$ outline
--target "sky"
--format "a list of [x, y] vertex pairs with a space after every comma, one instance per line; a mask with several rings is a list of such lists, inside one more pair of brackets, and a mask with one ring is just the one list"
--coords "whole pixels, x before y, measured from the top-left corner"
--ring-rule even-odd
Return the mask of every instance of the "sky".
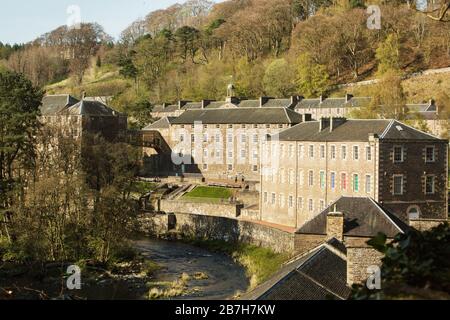
[[96, 22], [103, 26], [106, 32], [117, 39], [122, 31], [130, 24], [137, 19], [144, 17], [150, 12], [159, 9], [165, 8], [178, 2], [181, 3], [185, 0], [69, 0], [10, 0], [6, 1], [2, 0], [0, 11], [0, 42], [7, 43], [23, 43], [34, 40], [35, 38], [60, 26], [69, 23], [71, 15], [67, 13], [69, 7], [75, 5], [80, 8], [81, 22]]

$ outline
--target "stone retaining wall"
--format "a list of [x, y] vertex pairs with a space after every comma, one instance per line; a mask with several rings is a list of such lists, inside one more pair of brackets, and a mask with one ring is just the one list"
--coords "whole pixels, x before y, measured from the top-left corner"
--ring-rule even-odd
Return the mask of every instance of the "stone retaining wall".
[[195, 202], [191, 202], [184, 200], [171, 200], [161, 199], [160, 204], [159, 211], [169, 213], [181, 213], [210, 216], [219, 217], [235, 218], [239, 216], [243, 205], [232, 204], [228, 203], [215, 203]]
[[448, 220], [438, 219], [410, 219], [410, 226], [420, 231], [426, 231], [431, 229], [445, 222], [448, 222]]

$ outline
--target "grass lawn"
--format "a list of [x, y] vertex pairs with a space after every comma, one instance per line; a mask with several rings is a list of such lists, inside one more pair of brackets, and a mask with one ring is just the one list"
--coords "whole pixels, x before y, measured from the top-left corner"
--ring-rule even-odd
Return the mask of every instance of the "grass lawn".
[[233, 196], [233, 192], [229, 189], [227, 188], [215, 187], [201, 186], [197, 186], [195, 189], [188, 193], [184, 195], [184, 198], [199, 198], [220, 199], [227, 199]]

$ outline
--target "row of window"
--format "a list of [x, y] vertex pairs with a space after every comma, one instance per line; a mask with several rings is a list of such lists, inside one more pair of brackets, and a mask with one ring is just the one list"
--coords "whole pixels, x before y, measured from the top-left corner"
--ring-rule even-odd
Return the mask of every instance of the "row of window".
[[[227, 167], [227, 171], [231, 171], [230, 172], [234, 170], [234, 165], [230, 164], [228, 164]], [[252, 171], [254, 172], [258, 172], [259, 170], [259, 166], [255, 165], [252, 166]], [[203, 164], [202, 167], [203, 170], [206, 171], [209, 169], [209, 165], [207, 164]]]
[[[360, 160], [361, 156], [360, 146], [352, 146], [352, 156], [353, 160]], [[343, 160], [347, 160], [349, 152], [347, 145], [342, 145], [339, 150], [340, 154], [340, 158]], [[307, 157], [311, 159], [315, 158], [317, 154], [315, 145], [309, 145], [307, 151]], [[330, 159], [337, 159], [338, 155], [338, 149], [336, 145], [330, 146], [329, 155]], [[319, 147], [318, 154], [320, 159], [324, 159], [327, 157], [326, 152], [326, 145], [320, 145]], [[370, 162], [373, 158], [372, 149], [369, 145], [365, 149], [365, 159]], [[298, 158], [305, 158], [305, 145], [298, 145]], [[291, 158], [295, 157], [294, 145], [290, 144], [292, 145], [288, 145], [287, 152], [287, 156]], [[284, 158], [286, 150], [284, 144], [280, 144], [280, 155]]]
[[[403, 174], [399, 174], [397, 175], [393, 175], [392, 182], [392, 194], [395, 195], [403, 195], [405, 192], [405, 188], [406, 178]], [[426, 175], [424, 179], [424, 190], [425, 194], [430, 195], [434, 194], [436, 192], [435, 187], [436, 181], [436, 177], [433, 175]]]
[[[339, 175], [335, 172], [330, 172], [329, 177], [330, 189], [337, 189], [339, 182], [340, 189], [344, 191], [348, 189], [348, 173], [343, 172]], [[360, 191], [360, 174], [352, 174], [352, 189], [355, 193]], [[316, 182], [314, 170], [309, 170], [307, 177], [307, 185], [310, 187], [314, 187]], [[321, 188], [325, 189], [327, 182], [327, 177], [325, 171], [320, 171], [318, 180]], [[372, 176], [367, 174], [365, 177], [365, 191], [368, 193], [372, 192]], [[287, 177], [288, 179], [288, 183], [292, 185], [295, 184], [296, 178], [294, 169], [290, 169]], [[286, 177], [284, 169], [280, 169], [279, 180], [280, 183], [286, 183]], [[301, 187], [304, 183], [304, 174], [301, 170], [298, 176], [298, 183]], [[275, 182], [275, 175], [266, 175], [266, 181]], [[340, 181], [337, 181], [339, 177]]]
[[[393, 162], [396, 163], [401, 163], [405, 161], [406, 156], [406, 152], [404, 147], [402, 146], [394, 146], [393, 149]], [[436, 161], [436, 153], [435, 146], [427, 146], [425, 149], [425, 162], [428, 163], [432, 163]]]
[[[274, 206], [278, 204], [279, 207], [282, 208], [286, 207], [290, 209], [297, 207], [298, 211], [304, 209], [304, 202], [303, 197], [298, 197], [296, 200], [293, 195], [289, 195], [286, 199], [284, 194], [280, 194], [272, 193], [270, 195], [270, 200], [268, 192], [264, 192], [263, 197], [263, 202], [270, 205]], [[316, 208], [314, 200], [315, 199], [309, 198], [306, 203], [308, 211], [313, 212]], [[326, 205], [325, 200], [318, 200], [318, 208], [320, 211], [324, 210]]]
[[[239, 127], [243, 129], [254, 128], [254, 129], [261, 128], [266, 128], [268, 129], [273, 128], [277, 128], [281, 129], [289, 126], [286, 124], [280, 124], [274, 125], [268, 124], [260, 125], [256, 124], [250, 125], [247, 124], [237, 125], [230, 124], [226, 125], [219, 125], [221, 124], [212, 125], [204, 124], [203, 127], [204, 129], [213, 128], [219, 129], [222, 128], [229, 128], [227, 129], [239, 128]], [[183, 129], [187, 127], [189, 127], [193, 129], [195, 128], [195, 124], [193, 125], [187, 125], [189, 126], [183, 125], [179, 126]]]
[[[261, 136], [263, 140], [266, 136], [267, 135], [254, 134], [252, 135], [251, 136], [251, 140], [254, 144], [258, 144]], [[221, 143], [222, 141], [222, 136], [219, 132], [213, 136], [213, 141], [217, 143]], [[248, 135], [244, 134], [240, 135], [240, 142], [244, 144], [247, 143], [248, 139]], [[231, 134], [227, 134], [227, 143], [233, 143], [234, 141], [235, 135]], [[209, 135], [207, 134], [203, 134], [203, 142], [206, 143], [210, 142]], [[186, 135], [182, 134], [179, 137], [179, 142], [184, 142], [185, 140], [185, 136]], [[191, 134], [191, 141], [193, 144], [196, 140], [196, 136], [195, 134]]]

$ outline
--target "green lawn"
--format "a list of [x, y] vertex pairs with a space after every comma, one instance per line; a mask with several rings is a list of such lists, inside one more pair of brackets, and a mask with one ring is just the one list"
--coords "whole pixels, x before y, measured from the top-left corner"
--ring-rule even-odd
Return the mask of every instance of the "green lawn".
[[215, 187], [201, 186], [197, 186], [195, 189], [188, 193], [183, 196], [186, 198], [200, 198], [221, 199], [227, 199], [233, 196], [233, 192], [229, 189], [227, 188]]

